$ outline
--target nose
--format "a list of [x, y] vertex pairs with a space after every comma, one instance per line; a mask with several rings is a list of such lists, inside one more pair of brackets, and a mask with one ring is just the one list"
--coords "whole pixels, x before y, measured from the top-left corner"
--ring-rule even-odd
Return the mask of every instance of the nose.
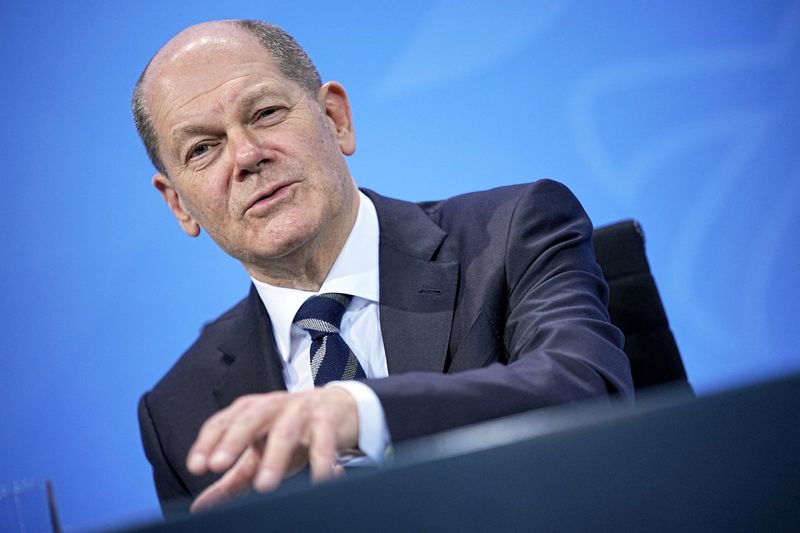
[[245, 180], [250, 174], [257, 173], [260, 166], [271, 161], [274, 155], [272, 151], [266, 147], [256, 134], [245, 129], [240, 130], [228, 133], [228, 147], [234, 164], [233, 173], [234, 177], [239, 180]]

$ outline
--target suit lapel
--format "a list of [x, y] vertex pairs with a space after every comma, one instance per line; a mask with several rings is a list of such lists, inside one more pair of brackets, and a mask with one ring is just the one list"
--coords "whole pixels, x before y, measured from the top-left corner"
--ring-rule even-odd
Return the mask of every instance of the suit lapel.
[[[393, 374], [414, 371], [443, 372], [446, 360], [459, 272], [458, 263], [433, 260], [447, 235], [417, 204], [386, 198], [364, 189], [375, 205], [379, 220], [380, 236], [379, 258], [380, 280], [380, 320], [389, 373]], [[286, 390], [281, 364], [273, 336], [271, 322], [254, 286], [251, 290], [240, 311], [233, 316], [219, 346], [222, 353], [222, 376], [213, 393], [219, 406], [223, 409], [241, 395]]]
[[247, 394], [268, 392], [276, 390], [285, 390], [282, 368], [274, 339], [270, 320], [254, 286], [253, 285], [240, 313], [230, 318], [231, 323], [218, 349], [223, 353], [222, 364], [226, 365], [221, 379], [214, 391], [214, 395], [220, 408], [224, 408], [240, 396]]
[[445, 366], [458, 279], [458, 262], [433, 261], [446, 236], [445, 232], [431, 220], [420, 207], [412, 203], [389, 199], [365, 190], [375, 205], [379, 220], [380, 236], [379, 260], [380, 278], [380, 320], [389, 374], [413, 371], [442, 372]]

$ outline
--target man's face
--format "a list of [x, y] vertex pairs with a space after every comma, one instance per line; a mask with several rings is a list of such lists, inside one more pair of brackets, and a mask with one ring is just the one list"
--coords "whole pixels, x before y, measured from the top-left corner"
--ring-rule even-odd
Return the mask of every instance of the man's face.
[[159, 153], [169, 176], [155, 175], [154, 181], [186, 232], [196, 236], [201, 226], [228, 254], [241, 260], [251, 273], [270, 261], [337, 242], [350, 231], [347, 221], [357, 205], [356, 191], [342, 156], [354, 152], [354, 141], [346, 95], [340, 86], [327, 84], [314, 96], [283, 75], [267, 51], [252, 36], [232, 30], [220, 34], [190, 39], [165, 48], [150, 67], [145, 88], [148, 107], [159, 142]]

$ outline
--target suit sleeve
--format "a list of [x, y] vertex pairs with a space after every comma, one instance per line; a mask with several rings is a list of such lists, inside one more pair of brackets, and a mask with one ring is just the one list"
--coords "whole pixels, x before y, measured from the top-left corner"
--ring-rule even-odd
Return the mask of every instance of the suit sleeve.
[[[506, 360], [449, 375], [421, 372], [402, 374], [367, 382], [377, 394], [384, 409], [392, 440], [396, 442], [472, 423], [542, 407], [600, 397], [631, 397], [633, 389], [628, 360], [622, 349], [623, 337], [617, 328], [610, 324], [607, 309], [608, 289], [594, 255], [591, 243], [592, 225], [578, 201], [566, 187], [551, 181], [541, 181], [523, 190], [513, 210], [503, 248], [504, 287], [486, 287], [487, 301], [500, 292], [506, 308], [492, 322], [497, 328], [507, 356]], [[465, 279], [465, 283], [481, 283], [480, 279]]]
[[160, 439], [148, 405], [148, 395], [144, 394], [140, 399], [138, 406], [138, 414], [141, 437], [146, 456], [152, 467], [153, 475], [157, 493], [163, 514], [168, 517], [187, 513], [191, 500], [190, 493], [164, 455]]

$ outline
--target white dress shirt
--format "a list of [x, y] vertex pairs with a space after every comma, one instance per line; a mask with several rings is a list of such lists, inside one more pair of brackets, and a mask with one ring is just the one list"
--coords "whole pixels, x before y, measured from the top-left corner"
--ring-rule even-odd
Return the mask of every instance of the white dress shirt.
[[[356, 221], [338, 257], [318, 292], [312, 292], [275, 286], [252, 279], [271, 319], [274, 336], [283, 366], [283, 374], [288, 392], [309, 390], [314, 387], [310, 364], [311, 337], [307, 332], [292, 324], [293, 319], [302, 304], [310, 297], [324, 293], [340, 293], [353, 295], [353, 299], [343, 316], [340, 328], [341, 335], [358, 359], [368, 378], [379, 378], [388, 376], [386, 357], [380, 328], [379, 305], [379, 230], [377, 214], [371, 200], [359, 191], [360, 200]], [[384, 413], [379, 400], [370, 387], [357, 381], [336, 381], [325, 385], [341, 387], [348, 391], [356, 401], [359, 419], [359, 448], [372, 462], [381, 463], [390, 440]]]

